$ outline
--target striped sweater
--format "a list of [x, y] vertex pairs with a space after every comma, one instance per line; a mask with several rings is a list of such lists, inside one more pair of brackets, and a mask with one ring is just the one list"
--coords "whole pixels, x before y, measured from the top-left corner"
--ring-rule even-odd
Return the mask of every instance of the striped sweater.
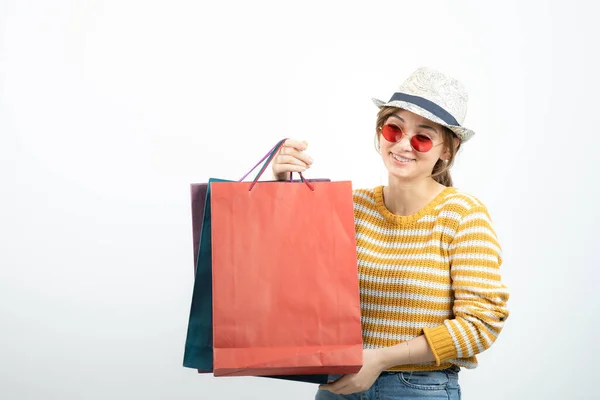
[[508, 315], [506, 305], [508, 293], [500, 278], [501, 251], [486, 208], [479, 200], [452, 187], [446, 188], [424, 208], [411, 216], [397, 216], [388, 211], [383, 201], [383, 186], [368, 190], [354, 190], [354, 203], [364, 348], [373, 348], [391, 346], [424, 334], [437, 360], [433, 363], [392, 368], [406, 370], [434, 370], [446, 368], [453, 364], [474, 369], [478, 363], [475, 355], [490, 347], [500, 332]]

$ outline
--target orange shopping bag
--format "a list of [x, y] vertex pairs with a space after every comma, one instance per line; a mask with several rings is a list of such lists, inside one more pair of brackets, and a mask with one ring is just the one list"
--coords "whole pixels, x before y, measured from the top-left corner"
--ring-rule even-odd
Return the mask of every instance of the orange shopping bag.
[[362, 341], [353, 206], [351, 182], [306, 182], [302, 176], [302, 182], [257, 182], [271, 158], [269, 158], [254, 182], [211, 182], [213, 297], [214, 376], [249, 376], [295, 374], [342, 374], [359, 372], [362, 363]]

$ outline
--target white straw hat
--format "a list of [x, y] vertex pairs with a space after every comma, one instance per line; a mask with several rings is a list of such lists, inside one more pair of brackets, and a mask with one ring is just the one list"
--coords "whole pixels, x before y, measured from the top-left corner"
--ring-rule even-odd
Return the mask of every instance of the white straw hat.
[[467, 110], [468, 95], [463, 84], [457, 80], [436, 70], [422, 67], [416, 70], [409, 77], [392, 96], [388, 102], [373, 99], [374, 103], [380, 108], [388, 106], [401, 108], [410, 111], [440, 125], [451, 129], [464, 143], [471, 138], [475, 132], [462, 126]]

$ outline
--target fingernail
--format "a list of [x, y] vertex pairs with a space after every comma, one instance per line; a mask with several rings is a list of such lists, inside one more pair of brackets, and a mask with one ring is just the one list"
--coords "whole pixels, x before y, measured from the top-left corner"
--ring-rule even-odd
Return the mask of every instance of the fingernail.
[[311, 164], [315, 161], [311, 158], [308, 159], [309, 163], [310, 164]]

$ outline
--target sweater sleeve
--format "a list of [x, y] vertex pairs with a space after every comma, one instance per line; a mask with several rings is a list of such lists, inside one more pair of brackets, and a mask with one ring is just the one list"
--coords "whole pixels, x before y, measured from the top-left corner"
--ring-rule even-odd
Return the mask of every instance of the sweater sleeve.
[[509, 296], [507, 289], [501, 282], [500, 267], [502, 263], [501, 250], [487, 210], [482, 204], [472, 208], [464, 215], [459, 223], [454, 237], [449, 246], [449, 253], [454, 303], [453, 307], [454, 319], [445, 320], [443, 324], [433, 328], [425, 328], [424, 333], [436, 359], [436, 365], [455, 358], [467, 358], [482, 352], [491, 346], [499, 334], [509, 314], [506, 306]]

